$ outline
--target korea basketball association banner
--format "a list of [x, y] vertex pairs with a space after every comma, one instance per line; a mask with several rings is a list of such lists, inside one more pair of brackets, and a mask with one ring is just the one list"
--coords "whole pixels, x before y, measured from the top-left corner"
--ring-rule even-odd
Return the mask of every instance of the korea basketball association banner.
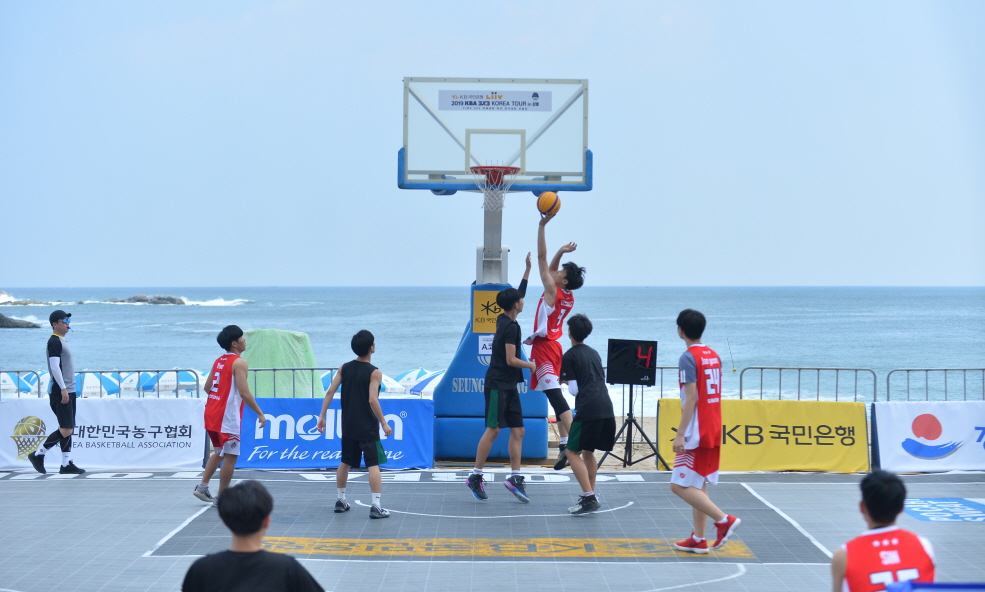
[[[723, 400], [721, 404], [723, 428], [720, 471], [804, 471], [857, 472], [870, 470], [865, 403], [855, 402], [737, 400]], [[658, 444], [661, 455], [671, 463], [674, 456], [672, 445], [681, 416], [681, 401], [677, 398], [661, 398], [658, 405]]]
[[[176, 468], [201, 469], [205, 443], [205, 433], [202, 423], [205, 399], [114, 398], [80, 398], [77, 402], [76, 428], [72, 438], [72, 460], [86, 469]], [[0, 433], [6, 436], [0, 442], [0, 469], [15, 469], [32, 468], [26, 456], [34, 451], [58, 425], [47, 398], [24, 397], [0, 399]]]
[[925, 472], [963, 470], [985, 471], [985, 402], [978, 401], [922, 402], [878, 402], [873, 404], [872, 417], [874, 440], [873, 459], [882, 469], [894, 472]]

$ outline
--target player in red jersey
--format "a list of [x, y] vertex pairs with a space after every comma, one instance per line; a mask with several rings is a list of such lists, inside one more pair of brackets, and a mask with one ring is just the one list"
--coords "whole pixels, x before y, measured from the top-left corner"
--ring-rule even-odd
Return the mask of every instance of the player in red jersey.
[[701, 554], [709, 553], [709, 545], [704, 536], [708, 516], [714, 520], [718, 538], [710, 548], [720, 548], [730, 538], [741, 521], [734, 516], [726, 514], [713, 503], [707, 493], [707, 483], [717, 484], [718, 478], [722, 425], [721, 410], [721, 362], [719, 356], [710, 348], [700, 342], [706, 323], [704, 314], [687, 308], [679, 314], [677, 321], [679, 335], [685, 342], [688, 348], [679, 361], [682, 416], [673, 445], [673, 450], [676, 454], [671, 481], [671, 490], [693, 507], [694, 529], [690, 538], [674, 544], [678, 550]]
[[530, 388], [544, 392], [554, 411], [560, 436], [559, 456], [555, 465], [555, 470], [562, 470], [566, 463], [566, 446], [572, 419], [570, 407], [563, 396], [559, 379], [563, 352], [559, 340], [563, 335], [563, 323], [575, 305], [573, 291], [583, 286], [585, 269], [570, 261], [561, 266], [560, 259], [566, 253], [574, 252], [578, 245], [573, 242], [567, 243], [560, 248], [548, 264], [545, 227], [555, 215], [546, 215], [541, 218], [538, 229], [538, 263], [544, 291], [535, 310], [533, 334], [523, 343], [531, 345], [530, 359], [536, 364], [536, 370], [531, 373]]
[[[256, 413], [260, 427], [265, 426], [266, 420], [247, 384], [248, 363], [238, 356], [246, 349], [246, 338], [239, 326], [231, 325], [224, 328], [217, 337], [218, 344], [227, 352], [215, 361], [205, 385], [207, 399], [204, 417], [205, 428], [213, 448], [213, 453], [208, 460], [204, 469], [202, 481], [192, 492], [198, 499], [215, 504], [224, 490], [229, 486], [240, 451], [241, 418], [244, 403]], [[219, 493], [213, 498], [208, 489], [209, 481], [221, 463]]]
[[903, 511], [906, 497], [906, 487], [898, 476], [878, 469], [866, 476], [861, 482], [862, 500], [859, 504], [859, 508], [869, 529], [860, 536], [846, 543], [832, 555], [832, 592], [873, 592], [885, 590], [885, 584], [908, 581], [933, 582], [935, 577], [935, 563], [933, 547], [929, 541], [914, 533], [898, 528], [895, 524], [897, 516]]

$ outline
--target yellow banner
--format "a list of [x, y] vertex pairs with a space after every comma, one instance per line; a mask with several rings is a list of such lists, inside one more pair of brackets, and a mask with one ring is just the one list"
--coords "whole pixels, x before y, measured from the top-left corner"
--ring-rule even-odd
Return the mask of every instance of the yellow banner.
[[[869, 471], [867, 427], [864, 402], [848, 402], [738, 400], [722, 400], [723, 431], [720, 471], [785, 471], [789, 470], [841, 472]], [[672, 442], [681, 419], [681, 401], [677, 398], [662, 398], [658, 403], [658, 449], [667, 462], [673, 464]]]
[[502, 310], [496, 303], [497, 291], [491, 291], [477, 290], [473, 292], [473, 310], [472, 333], [495, 333], [497, 319]]

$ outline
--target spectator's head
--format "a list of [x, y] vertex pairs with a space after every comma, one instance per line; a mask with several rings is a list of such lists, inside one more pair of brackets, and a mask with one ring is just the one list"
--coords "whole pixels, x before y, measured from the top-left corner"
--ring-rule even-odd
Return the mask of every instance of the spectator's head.
[[555, 275], [555, 284], [563, 289], [571, 291], [582, 287], [586, 270], [584, 267], [580, 267], [573, 262], [569, 261], [564, 263]]
[[234, 343], [240, 346], [240, 351], [245, 350], [245, 339], [243, 330], [235, 325], [230, 325], [223, 328], [217, 337], [217, 342], [224, 350], [228, 352], [232, 351]]
[[235, 535], [244, 536], [252, 535], [266, 529], [269, 524], [269, 517], [273, 509], [273, 498], [263, 484], [254, 480], [248, 480], [233, 486], [229, 487], [219, 496], [218, 509], [220, 517], [224, 523]]
[[352, 337], [351, 344], [352, 351], [359, 357], [365, 357], [374, 351], [375, 341], [374, 335], [369, 330], [361, 330]]
[[49, 322], [54, 332], [59, 335], [63, 336], [68, 333], [69, 328], [71, 313], [68, 313], [62, 310], [56, 310], [49, 315]]
[[903, 511], [906, 497], [906, 489], [904, 483], [897, 475], [881, 470], [876, 470], [869, 474], [862, 480], [860, 485], [862, 496], [861, 508], [871, 521], [873, 526], [885, 526], [894, 524], [898, 515]]
[[700, 340], [706, 325], [706, 320], [704, 315], [698, 311], [691, 309], [685, 309], [679, 313], [677, 320], [677, 325], [682, 336], [693, 341]]
[[576, 314], [569, 318], [567, 323], [569, 336], [573, 340], [580, 343], [584, 342], [591, 333], [593, 329], [591, 321], [583, 314]]
[[517, 313], [522, 312], [523, 308], [523, 299], [518, 290], [514, 288], [507, 288], [497, 293], [496, 299], [496, 303], [504, 314], [508, 314], [516, 308]]

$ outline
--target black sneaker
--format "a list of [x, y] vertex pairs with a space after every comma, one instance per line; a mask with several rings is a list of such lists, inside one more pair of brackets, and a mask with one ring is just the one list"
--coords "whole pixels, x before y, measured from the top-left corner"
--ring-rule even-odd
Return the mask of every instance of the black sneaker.
[[593, 512], [602, 508], [595, 495], [587, 496], [579, 496], [578, 504], [569, 508], [569, 512], [573, 515], [578, 515]]
[[480, 474], [471, 474], [467, 480], [467, 486], [475, 497], [480, 500], [487, 500], [488, 496], [484, 489], [483, 476]]
[[569, 466], [566, 455], [566, 445], [562, 443], [559, 447], [559, 455], [557, 460], [554, 466], [554, 470], [559, 471], [563, 469], [567, 466]]
[[33, 451], [27, 457], [30, 462], [37, 472], [42, 474], [46, 474], [46, 470], [44, 466], [44, 457], [36, 455]]
[[524, 503], [529, 503], [530, 499], [525, 492], [524, 477], [519, 475], [512, 475], [505, 480], [504, 484], [507, 489], [517, 497], [517, 499]]
[[60, 474], [81, 474], [86, 471], [76, 466], [73, 461], [69, 461], [67, 465], [61, 467], [59, 471]]
[[342, 513], [347, 511], [350, 509], [350, 505], [342, 499], [336, 501], [334, 508], [334, 513]]
[[377, 519], [388, 518], [390, 514], [388, 510], [384, 509], [376, 505], [372, 505], [370, 512], [370, 519]]

